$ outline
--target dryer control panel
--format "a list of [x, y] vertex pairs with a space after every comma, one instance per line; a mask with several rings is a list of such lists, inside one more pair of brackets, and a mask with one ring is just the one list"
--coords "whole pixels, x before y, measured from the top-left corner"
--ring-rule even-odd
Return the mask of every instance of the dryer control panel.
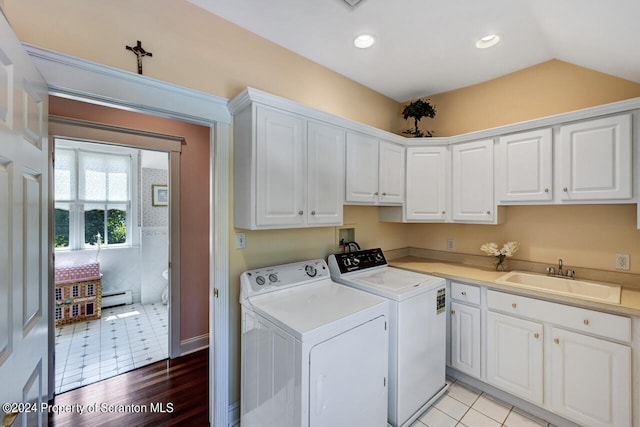
[[282, 290], [288, 287], [295, 286], [318, 280], [330, 279], [329, 271], [325, 261], [321, 259], [312, 260], [275, 266], [252, 270], [244, 272], [240, 277], [241, 283], [241, 293], [240, 298], [241, 302], [249, 297], [270, 292], [277, 290]]
[[329, 264], [337, 266], [341, 274], [344, 274], [350, 272], [363, 270], [375, 267], [387, 266], [387, 262], [381, 249], [379, 247], [374, 249], [370, 249], [351, 252], [332, 254], [329, 258]]

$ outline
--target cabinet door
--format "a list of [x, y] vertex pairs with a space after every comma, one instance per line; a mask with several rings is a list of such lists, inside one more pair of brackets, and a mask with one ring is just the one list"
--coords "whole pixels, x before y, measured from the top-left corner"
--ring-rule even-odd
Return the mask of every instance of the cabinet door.
[[578, 123], [561, 127], [560, 132], [561, 190], [561, 200], [591, 200], [614, 199], [628, 199], [632, 197], [632, 153], [631, 114], [610, 117]]
[[446, 147], [409, 147], [407, 151], [406, 180], [406, 194], [405, 215], [407, 221], [446, 221], [447, 201], [448, 152]]
[[493, 140], [487, 140], [461, 144], [452, 146], [452, 190], [453, 220], [464, 222], [493, 222], [496, 217], [494, 201], [493, 158]]
[[451, 324], [451, 366], [459, 371], [480, 379], [480, 308], [463, 305], [452, 301], [450, 314]]
[[552, 407], [555, 412], [585, 426], [604, 426], [631, 427], [631, 351], [630, 347], [553, 327], [552, 331], [551, 370], [551, 393]]
[[256, 113], [256, 157], [257, 161], [256, 188], [256, 222], [258, 226], [297, 226], [305, 224], [305, 216], [306, 204], [305, 198], [306, 188], [305, 171], [306, 163], [306, 152], [303, 129], [304, 123], [303, 119], [297, 116], [258, 106]]
[[344, 192], [345, 148], [344, 144], [345, 138], [343, 129], [316, 122], [308, 122], [307, 151], [307, 194], [308, 206], [307, 221], [309, 225], [342, 225]]
[[499, 139], [496, 169], [496, 189], [499, 202], [551, 201], [553, 197], [552, 190], [552, 129], [542, 129], [534, 131], [505, 136]]
[[380, 203], [389, 204], [401, 204], [404, 202], [405, 186], [405, 149], [401, 146], [383, 141], [379, 142], [379, 183], [378, 187], [379, 195], [378, 199]]
[[492, 384], [508, 392], [538, 404], [543, 404], [543, 325], [541, 324], [489, 311], [487, 315], [487, 381]]
[[378, 141], [376, 138], [356, 133], [347, 132], [346, 137], [346, 202], [374, 204], [378, 202]]

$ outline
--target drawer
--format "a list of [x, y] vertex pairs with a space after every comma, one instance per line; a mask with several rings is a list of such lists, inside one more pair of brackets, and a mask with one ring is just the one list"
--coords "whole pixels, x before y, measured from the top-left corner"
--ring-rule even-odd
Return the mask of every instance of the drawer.
[[480, 305], [480, 287], [478, 286], [461, 283], [451, 281], [451, 299], [455, 300]]
[[631, 342], [631, 319], [628, 317], [606, 313], [526, 297], [492, 290], [487, 291], [487, 305], [488, 309], [537, 320], [565, 327], [610, 339], [627, 342]]

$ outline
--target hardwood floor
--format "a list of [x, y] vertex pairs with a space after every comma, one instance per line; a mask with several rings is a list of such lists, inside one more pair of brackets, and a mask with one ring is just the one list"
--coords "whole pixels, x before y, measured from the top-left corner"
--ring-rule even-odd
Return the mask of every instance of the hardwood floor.
[[70, 426], [77, 427], [89, 426], [93, 427], [102, 426], [208, 426], [209, 396], [208, 392], [209, 376], [208, 361], [209, 353], [207, 349], [176, 359], [159, 362], [109, 379], [54, 396], [53, 409], [60, 409], [60, 413], [50, 413], [48, 425], [58, 427]]

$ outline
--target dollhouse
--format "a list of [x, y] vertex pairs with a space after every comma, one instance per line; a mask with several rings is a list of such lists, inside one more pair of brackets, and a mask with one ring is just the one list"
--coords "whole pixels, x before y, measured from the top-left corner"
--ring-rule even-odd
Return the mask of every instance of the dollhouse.
[[65, 267], [56, 267], [55, 272], [55, 320], [56, 326], [60, 326], [80, 321], [91, 320], [100, 318], [101, 312], [101, 277], [99, 263], [91, 263], [82, 265]]

